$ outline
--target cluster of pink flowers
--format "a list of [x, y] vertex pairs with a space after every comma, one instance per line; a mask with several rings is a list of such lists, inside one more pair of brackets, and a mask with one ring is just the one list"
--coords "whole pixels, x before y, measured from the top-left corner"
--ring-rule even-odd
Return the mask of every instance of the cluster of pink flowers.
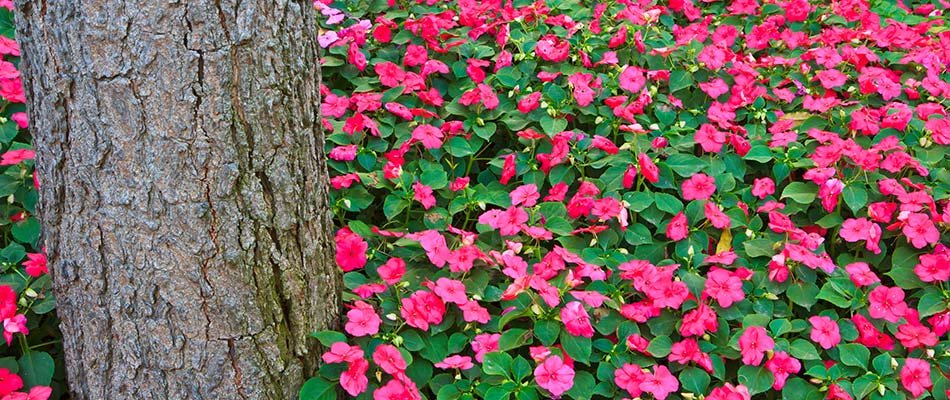
[[800, 0], [652, 1], [389, 1], [349, 16], [338, 3], [321, 0], [324, 84], [321, 88], [334, 211], [345, 226], [336, 227], [336, 261], [347, 285], [344, 336], [323, 333], [326, 366], [311, 386], [339, 385], [350, 394], [376, 398], [694, 398], [744, 400], [759, 395], [830, 399], [945, 397], [950, 385], [946, 336], [950, 329], [950, 248], [946, 239], [950, 221], [946, 145], [950, 144], [949, 99], [950, 32], [944, 30], [946, 1], [935, 0], [913, 7], [860, 0], [837, 0], [824, 4]]

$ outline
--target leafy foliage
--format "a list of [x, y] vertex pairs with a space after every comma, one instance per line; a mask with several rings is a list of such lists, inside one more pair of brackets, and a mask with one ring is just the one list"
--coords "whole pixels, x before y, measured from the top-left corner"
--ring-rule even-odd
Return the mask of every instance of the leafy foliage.
[[950, 252], [947, 248], [950, 122], [947, 116], [949, 39], [942, 2], [831, 1], [597, 1], [566, 0], [359, 2], [319, 1], [324, 82], [322, 107], [333, 187], [330, 198], [338, 221], [336, 261], [345, 273], [346, 335], [319, 333], [320, 339], [334, 338], [318, 376], [308, 383], [303, 398], [335, 398], [330, 382], [355, 398], [506, 399], [566, 398], [847, 399], [947, 398], [950, 363]]

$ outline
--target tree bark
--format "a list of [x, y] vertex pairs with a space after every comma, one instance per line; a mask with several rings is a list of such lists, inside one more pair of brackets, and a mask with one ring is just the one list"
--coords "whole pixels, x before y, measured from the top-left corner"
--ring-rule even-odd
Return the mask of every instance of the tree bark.
[[334, 325], [339, 311], [339, 276], [332, 261], [331, 217], [326, 204], [327, 178], [322, 145], [315, 19], [311, 0], [242, 1], [238, 0], [176, 0], [158, 3], [121, 0], [16, 0], [17, 32], [22, 47], [24, 79], [37, 152], [41, 217], [62, 327], [70, 388], [78, 398], [215, 399], [290, 399], [314, 367], [319, 355], [308, 333]]

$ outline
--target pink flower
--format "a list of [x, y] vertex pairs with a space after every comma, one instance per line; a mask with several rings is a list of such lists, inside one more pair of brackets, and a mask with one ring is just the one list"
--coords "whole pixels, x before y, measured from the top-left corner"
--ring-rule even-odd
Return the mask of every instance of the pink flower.
[[467, 322], [477, 322], [483, 324], [488, 323], [491, 318], [488, 310], [480, 305], [474, 300], [469, 300], [465, 303], [458, 306], [463, 311], [463, 320]]
[[808, 319], [812, 327], [810, 336], [811, 340], [819, 344], [823, 349], [830, 349], [838, 344], [841, 340], [838, 324], [830, 318], [825, 316], [813, 316]]
[[18, 164], [24, 161], [29, 160], [33, 160], [35, 157], [35, 151], [28, 149], [17, 149], [15, 150], [10, 150], [4, 153], [0, 157], [0, 166], [5, 166]]
[[896, 323], [904, 316], [908, 309], [908, 307], [904, 301], [904, 293], [902, 289], [898, 287], [889, 288], [885, 286], [881, 285], [872, 290], [869, 295], [870, 306], [868, 307], [869, 314], [872, 318], [883, 319], [889, 322]]
[[914, 358], [906, 358], [904, 367], [901, 369], [900, 376], [901, 382], [904, 388], [916, 398], [923, 394], [926, 390], [932, 386], [931, 375], [931, 366], [927, 361]]
[[378, 365], [382, 370], [389, 374], [394, 375], [404, 372], [407, 367], [407, 363], [398, 349], [394, 346], [387, 344], [382, 344], [377, 346], [372, 356], [374, 363]]
[[418, 181], [413, 184], [413, 191], [415, 200], [422, 204], [423, 208], [427, 210], [431, 208], [436, 204], [437, 200], [431, 187], [427, 185], [423, 184], [419, 181]]
[[521, 98], [517, 104], [517, 109], [522, 113], [526, 114], [538, 108], [542, 94], [541, 92], [535, 92]]
[[925, 214], [917, 213], [910, 213], [908, 216], [902, 229], [903, 234], [907, 237], [908, 241], [916, 248], [921, 249], [931, 244], [934, 244], [940, 241], [940, 234], [935, 225], [932, 219]]
[[496, 351], [500, 348], [498, 344], [501, 335], [497, 333], [492, 334], [488, 333], [484, 333], [475, 336], [473, 341], [471, 343], [472, 349], [475, 353], [475, 359], [479, 362], [483, 362], [483, 358], [485, 354]]
[[390, 259], [385, 263], [381, 265], [377, 268], [377, 272], [382, 280], [388, 285], [392, 285], [399, 282], [405, 273], [406, 271], [406, 263], [401, 258], [395, 257]]
[[694, 135], [694, 139], [702, 148], [704, 152], [715, 153], [720, 152], [727, 139], [725, 132], [720, 131], [713, 125], [707, 123], [702, 125], [696, 132]]
[[636, 66], [625, 66], [618, 79], [620, 87], [623, 89], [633, 93], [639, 92], [646, 84], [646, 78], [641, 69]]
[[720, 268], [713, 267], [707, 275], [703, 295], [716, 299], [720, 307], [727, 308], [745, 298], [741, 279], [734, 274], [727, 270]]
[[767, 361], [765, 365], [768, 370], [772, 372], [775, 379], [773, 385], [773, 389], [778, 390], [782, 390], [784, 387], [787, 379], [790, 375], [798, 373], [801, 369], [801, 365], [800, 361], [789, 355], [785, 352], [775, 352], [773, 357]]
[[752, 191], [751, 190], [752, 194], [760, 199], [764, 199], [775, 192], [775, 185], [774, 181], [770, 178], [766, 177], [767, 178], [759, 178], [754, 180]]
[[366, 377], [366, 373], [369, 367], [369, 362], [361, 358], [349, 363], [347, 370], [342, 372], [340, 376], [340, 384], [346, 392], [352, 396], [357, 396], [366, 390], [368, 385], [368, 378]]
[[704, 174], [700, 173], [692, 176], [682, 183], [683, 200], [708, 200], [716, 190], [715, 179]]
[[344, 342], [336, 342], [331, 345], [329, 350], [322, 355], [323, 361], [327, 363], [342, 363], [344, 362], [349, 363], [364, 357], [364, 352], [357, 346], [351, 346]]
[[455, 369], [466, 370], [470, 369], [474, 367], [471, 357], [465, 356], [454, 355], [447, 357], [442, 361], [433, 365], [436, 367], [442, 369]]
[[440, 129], [428, 124], [424, 124], [416, 127], [412, 132], [412, 139], [422, 143], [425, 148], [430, 149], [436, 149], [442, 146], [443, 134]]
[[34, 278], [42, 275], [48, 273], [46, 253], [27, 253], [28, 260], [23, 262], [23, 265], [27, 274]]
[[400, 313], [408, 325], [424, 331], [428, 330], [430, 324], [440, 324], [445, 314], [445, 305], [441, 299], [433, 293], [425, 291], [417, 291], [411, 295], [401, 300], [401, 308]]
[[560, 314], [562, 320], [568, 333], [575, 336], [592, 337], [594, 333], [593, 328], [590, 322], [590, 318], [582, 303], [578, 301], [573, 301], [568, 303], [561, 309]]
[[861, 262], [856, 262], [846, 265], [845, 270], [849, 275], [852, 282], [858, 287], [868, 286], [881, 280], [870, 269], [867, 263]]
[[21, 333], [24, 335], [30, 334], [26, 324], [27, 320], [24, 314], [18, 314], [13, 317], [9, 318], [3, 320], [4, 333], [4, 337], [9, 347], [12, 341], [13, 333]]
[[669, 394], [675, 392], [679, 387], [679, 383], [675, 376], [673, 376], [665, 366], [659, 365], [655, 367], [653, 374], [646, 374], [639, 386], [641, 390], [652, 394], [658, 400], [665, 400]]
[[687, 219], [684, 213], [680, 212], [671, 219], [666, 229], [666, 236], [673, 241], [678, 241], [687, 237], [689, 228]]
[[731, 225], [731, 218], [723, 212], [719, 207], [719, 206], [712, 202], [706, 202], [704, 205], [704, 212], [706, 217], [715, 228], [722, 229], [728, 229]]
[[28, 128], [29, 124], [29, 120], [27, 114], [24, 112], [19, 112], [11, 114], [11, 120], [15, 121], [19, 128], [24, 129]]
[[920, 347], [932, 347], [936, 345], [938, 341], [937, 335], [925, 326], [915, 321], [900, 326], [895, 336], [900, 341], [903, 346], [909, 350]]
[[20, 389], [24, 386], [22, 379], [16, 374], [12, 373], [8, 370], [4, 368], [0, 368], [0, 396], [5, 396], [16, 391]]
[[548, 356], [535, 370], [534, 374], [536, 381], [540, 387], [545, 389], [550, 392], [553, 396], [558, 397], [573, 387], [575, 374], [574, 369], [565, 364], [560, 357], [556, 355]]
[[381, 319], [375, 311], [372, 306], [362, 301], [356, 301], [353, 308], [347, 312], [347, 322], [344, 328], [347, 333], [357, 337], [374, 335], [378, 332]]
[[556, 63], [562, 62], [568, 58], [570, 51], [570, 43], [552, 34], [548, 34], [540, 38], [537, 43], [536, 48], [536, 52], [541, 59]]
[[659, 180], [659, 170], [655, 163], [644, 153], [640, 153], [638, 156], [639, 168], [644, 178], [648, 181], [652, 183], [657, 183]]
[[536, 184], [528, 184], [520, 186], [512, 191], [510, 194], [511, 202], [513, 206], [522, 205], [526, 207], [531, 207], [535, 205], [540, 197]]
[[338, 230], [335, 237], [336, 249], [336, 253], [335, 257], [337, 265], [341, 268], [342, 271], [347, 272], [361, 268], [367, 263], [366, 252], [368, 248], [368, 244], [357, 234], [351, 231], [347, 226]]
[[765, 329], [759, 326], [751, 326], [745, 330], [739, 340], [739, 344], [742, 357], [742, 362], [747, 365], [758, 365], [762, 362], [765, 352], [772, 350], [775, 344], [773, 340], [768, 334]]
[[48, 400], [52, 392], [52, 388], [48, 386], [33, 386], [28, 393], [17, 392], [11, 393], [3, 397], [2, 400]]
[[434, 293], [440, 297], [443, 301], [460, 305], [467, 303], [466, 289], [463, 283], [457, 280], [445, 278], [439, 278], [432, 289]]
[[502, 170], [502, 174], [499, 181], [503, 185], [508, 183], [516, 174], [516, 156], [513, 152], [504, 157], [504, 162]]
[[616, 369], [614, 372], [614, 381], [617, 386], [625, 390], [633, 397], [639, 397], [642, 393], [641, 384], [647, 376], [638, 365], [632, 364], [625, 364], [620, 368]]
[[[944, 247], [938, 245], [938, 251], [932, 254], [924, 254], [919, 256], [919, 262], [914, 269], [916, 275], [924, 282], [945, 282], [950, 280], [950, 268], [946, 267], [950, 264], [950, 252]], [[941, 252], [939, 249], [943, 249]]]

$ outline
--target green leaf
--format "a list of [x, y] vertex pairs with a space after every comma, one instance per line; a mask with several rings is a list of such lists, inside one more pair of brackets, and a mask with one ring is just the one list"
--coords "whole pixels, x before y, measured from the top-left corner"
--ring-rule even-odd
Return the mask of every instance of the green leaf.
[[849, 185], [842, 190], [842, 197], [844, 201], [852, 211], [856, 213], [868, 203], [868, 193], [864, 187], [860, 186]]
[[666, 193], [654, 193], [656, 207], [662, 211], [666, 212], [670, 214], [676, 214], [683, 210], [683, 203], [676, 197]]
[[770, 389], [774, 382], [774, 377], [772, 373], [765, 368], [745, 365], [739, 368], [738, 373], [738, 382], [744, 385], [749, 389], [749, 393], [753, 395], [764, 392]]
[[646, 351], [655, 357], [665, 357], [670, 354], [671, 350], [672, 340], [667, 336], [664, 335], [656, 337], [650, 341]]
[[508, 351], [525, 345], [531, 342], [532, 334], [527, 329], [513, 328], [504, 332], [499, 339], [499, 351]]
[[867, 369], [870, 355], [870, 352], [868, 348], [862, 345], [853, 343], [851, 344], [842, 344], [838, 346], [840, 361], [846, 365]]
[[840, 293], [829, 283], [825, 283], [822, 287], [816, 298], [827, 301], [841, 308], [849, 308], [851, 304], [851, 300]]
[[536, 322], [534, 330], [535, 335], [544, 346], [551, 346], [556, 341], [560, 331], [561, 323], [551, 320], [541, 320]]
[[409, 204], [409, 202], [402, 198], [391, 194], [386, 196], [383, 207], [383, 212], [387, 219], [392, 219], [399, 215]]
[[586, 371], [577, 371], [573, 380], [573, 385], [567, 393], [571, 398], [580, 400], [583, 399], [591, 399], [594, 392], [596, 381], [592, 374]]
[[540, 119], [540, 124], [544, 132], [550, 135], [554, 135], [559, 133], [563, 131], [567, 128], [567, 121], [562, 118], [554, 118], [550, 116], [546, 115]]
[[511, 368], [513, 360], [511, 356], [504, 352], [495, 351], [497, 352], [491, 352], [484, 355], [482, 366], [482, 370], [486, 375], [509, 376], [509, 372]]
[[24, 383], [25, 387], [30, 388], [36, 386], [49, 386], [53, 377], [55, 366], [53, 359], [48, 353], [44, 352], [28, 351], [18, 361], [20, 369], [19, 374]]
[[693, 78], [691, 73], [687, 71], [681, 70], [675, 70], [670, 73], [670, 94], [675, 93], [679, 91], [692, 85], [693, 83]]
[[794, 182], [786, 186], [780, 198], [790, 198], [794, 201], [800, 204], [809, 204], [813, 202], [817, 196], [818, 186], [802, 182]]
[[315, 338], [325, 347], [329, 347], [333, 344], [339, 342], [344, 342], [347, 340], [346, 336], [342, 333], [336, 331], [328, 330], [325, 330], [312, 333], [311, 332], [311, 336]]
[[336, 389], [332, 383], [319, 377], [312, 377], [305, 382], [300, 391], [300, 400], [334, 400], [337, 398]]
[[750, 257], [771, 257], [776, 254], [773, 248], [774, 241], [767, 239], [755, 239], [751, 240], [743, 241], [743, 247], [746, 253]]
[[755, 161], [761, 163], [765, 163], [771, 160], [773, 157], [771, 150], [767, 146], [763, 145], [753, 145], [750, 150], [743, 158], [748, 160]]
[[918, 303], [918, 309], [921, 318], [933, 315], [947, 309], [948, 305], [947, 300], [938, 290], [934, 289], [935, 290], [928, 290], [920, 299]]
[[40, 222], [34, 217], [30, 217], [22, 221], [13, 224], [11, 231], [14, 238], [21, 243], [33, 244], [37, 242], [40, 232]]
[[671, 155], [666, 159], [665, 164], [682, 177], [689, 177], [703, 170], [708, 167], [708, 164], [703, 160], [693, 155], [680, 153], [676, 153]]
[[789, 347], [789, 354], [798, 359], [803, 360], [820, 360], [821, 358], [815, 347], [812, 343], [802, 339], [795, 339]]
[[807, 309], [816, 304], [818, 299], [819, 289], [814, 283], [806, 282], [799, 283], [794, 283], [790, 285], [786, 292], [786, 294], [791, 301]]
[[690, 367], [685, 369], [680, 373], [679, 378], [684, 391], [696, 394], [706, 394], [706, 389], [710, 383], [711, 379], [708, 373], [698, 368]]
[[574, 336], [570, 334], [565, 330], [561, 330], [560, 338], [560, 342], [563, 347], [565, 352], [572, 358], [587, 365], [592, 352], [592, 343], [590, 338], [579, 336]]

